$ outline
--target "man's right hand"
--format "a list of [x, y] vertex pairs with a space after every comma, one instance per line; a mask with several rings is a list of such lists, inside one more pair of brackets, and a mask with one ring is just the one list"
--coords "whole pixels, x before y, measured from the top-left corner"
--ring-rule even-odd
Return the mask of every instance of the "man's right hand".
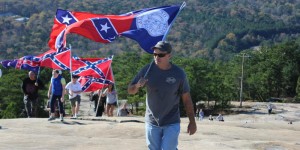
[[146, 83], [148, 80], [143, 77], [141, 77], [137, 83], [136, 86], [139, 87], [143, 87]]

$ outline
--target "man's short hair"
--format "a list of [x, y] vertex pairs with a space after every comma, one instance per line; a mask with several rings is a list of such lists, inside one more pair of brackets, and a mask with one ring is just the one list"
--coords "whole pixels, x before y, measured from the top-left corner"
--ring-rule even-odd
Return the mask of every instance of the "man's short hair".
[[61, 76], [62, 72], [63, 71], [55, 69], [54, 71], [58, 74], [60, 74]]
[[72, 75], [72, 78], [77, 79], [80, 77], [77, 75]]

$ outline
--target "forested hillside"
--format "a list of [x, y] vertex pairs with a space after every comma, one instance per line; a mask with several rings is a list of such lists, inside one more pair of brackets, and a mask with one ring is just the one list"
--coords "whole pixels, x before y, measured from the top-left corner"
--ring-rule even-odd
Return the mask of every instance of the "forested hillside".
[[[300, 30], [300, 1], [292, 0], [238, 0], [234, 1], [230, 0], [187, 0], [187, 5], [179, 15], [174, 24], [167, 38], [173, 44], [178, 56], [200, 57], [212, 60], [228, 60], [234, 54], [246, 49], [263, 44], [264, 45], [271, 45], [277, 42], [298, 38]], [[73, 1], [61, 0], [44, 1], [42, 0], [25, 0], [21, 1], [15, 0], [0, 0], [0, 59], [7, 58], [15, 58], [30, 54], [45, 52], [48, 48], [47, 44], [52, 26], [55, 13], [57, 8], [65, 9], [75, 11], [83, 11], [104, 14], [122, 14], [128, 12], [145, 8], [176, 4], [180, 5], [183, 1], [173, 0], [164, 1], [152, 0], [127, 1], [117, 0], [112, 1], [86, 0], [77, 0]], [[72, 45], [74, 52], [78, 55], [97, 55], [116, 54], [125, 51], [141, 51], [138, 44], [131, 40], [122, 37], [110, 44], [106, 45], [100, 43], [96, 43], [76, 35], [68, 35], [67, 39], [68, 43]], [[16, 21], [21, 17], [27, 17], [28, 21]]]
[[[266, 101], [273, 97], [285, 102], [300, 102], [300, 1], [296, 0], [187, 0], [187, 5], [178, 16], [166, 39], [171, 42], [174, 50], [172, 62], [183, 68], [186, 72], [190, 84], [192, 100], [200, 108], [218, 111], [230, 107], [230, 102], [239, 100]], [[156, 0], [124, 1], [120, 0], [109, 1], [105, 0], [53, 0], [49, 1], [41, 0], [0, 0], [0, 60], [20, 58], [26, 55], [36, 55], [48, 51], [48, 41], [57, 8], [75, 11], [83, 11], [102, 14], [123, 14], [128, 12], [145, 8], [176, 4], [180, 5], [183, 1], [173, 0], [162, 1]], [[114, 59], [112, 65], [119, 99], [127, 99], [128, 103], [138, 106], [139, 102], [145, 102], [145, 90], [140, 91], [137, 95], [128, 95], [127, 90], [128, 84], [140, 68], [151, 61], [152, 55], [146, 54], [135, 41], [121, 37], [109, 44], [97, 43], [74, 34], [68, 34], [67, 43], [72, 45], [72, 54], [83, 57], [105, 57], [114, 53]], [[3, 75], [0, 79], [0, 118], [8, 118], [25, 117], [22, 113], [23, 103], [23, 95], [20, 88], [21, 80], [27, 76], [27, 70], [5, 69], [1, 66]], [[41, 68], [40, 77], [48, 87], [51, 76], [51, 68]], [[47, 88], [40, 92], [42, 101], [41, 108], [45, 107]], [[68, 71], [64, 71], [63, 75], [68, 83], [70, 75]], [[48, 115], [40, 113], [40, 118]], [[142, 110], [134, 114], [142, 114]]]

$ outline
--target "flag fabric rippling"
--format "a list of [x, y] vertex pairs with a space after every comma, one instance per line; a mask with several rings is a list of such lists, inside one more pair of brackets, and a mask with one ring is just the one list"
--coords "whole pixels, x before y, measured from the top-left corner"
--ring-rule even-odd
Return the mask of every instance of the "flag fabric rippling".
[[68, 26], [79, 21], [91, 18], [99, 17], [103, 17], [105, 15], [100, 14], [96, 14], [85, 12], [78, 12], [65, 10], [61, 9], [57, 9], [56, 14], [54, 19], [54, 23], [52, 27], [52, 30], [50, 34], [50, 40], [48, 41], [48, 45], [50, 48], [51, 49], [56, 49], [54, 50], [61, 48], [62, 45], [64, 45], [63, 40], [63, 36], [65, 32], [67, 26]]
[[109, 80], [111, 80], [112, 82], [113, 78], [110, 69], [112, 61], [112, 56], [105, 58], [85, 58], [73, 57], [72, 60], [72, 74], [80, 76], [91, 76], [97, 78], [101, 78]]
[[28, 70], [33, 71], [37, 73], [39, 68], [41, 59], [38, 57], [30, 55], [26, 55], [28, 56], [24, 56], [18, 59], [8, 60], [1, 61], [2, 66], [5, 68], [13, 68], [21, 70]]
[[81, 76], [78, 80], [80, 83], [82, 87], [82, 91], [85, 92], [90, 92], [94, 91], [107, 87], [108, 83], [109, 84], [115, 83], [110, 80], [108, 80], [101, 78], [96, 78], [89, 76]]
[[[64, 10], [68, 14], [59, 15], [62, 13], [57, 13], [55, 19], [55, 24], [52, 29], [52, 32], [50, 37], [49, 46], [52, 48], [59, 48], [65, 46], [66, 42], [66, 37], [68, 33], [74, 33], [80, 35], [97, 42], [104, 43], [109, 43], [115, 40], [117, 37], [122, 36], [135, 40], [145, 51], [149, 53], [153, 53], [152, 47], [159, 41], [163, 40], [166, 35], [171, 27], [172, 23], [181, 9], [179, 5], [173, 5], [171, 6], [166, 6], [151, 8], [144, 9], [127, 13], [120, 15], [103, 15], [87, 13], [85, 14], [81, 12], [81, 18], [77, 17], [76, 12], [71, 12]], [[59, 12], [63, 10], [58, 10]]]
[[70, 70], [70, 60], [71, 54], [70, 49], [66, 48], [67, 49], [62, 48], [57, 51], [52, 49], [40, 55], [37, 56], [41, 58], [41, 61], [40, 66], [42, 67], [46, 67], [54, 69], [65, 70]]

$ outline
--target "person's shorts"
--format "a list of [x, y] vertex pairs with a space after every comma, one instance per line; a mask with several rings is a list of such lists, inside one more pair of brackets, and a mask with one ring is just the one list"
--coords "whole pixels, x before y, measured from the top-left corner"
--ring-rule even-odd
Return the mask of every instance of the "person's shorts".
[[109, 103], [106, 105], [111, 106], [117, 106], [117, 102], [113, 102], [115, 103]]
[[70, 99], [71, 105], [73, 107], [75, 107], [76, 100], [77, 101], [79, 105], [81, 101], [81, 97], [82, 96], [78, 95], [75, 97]]

